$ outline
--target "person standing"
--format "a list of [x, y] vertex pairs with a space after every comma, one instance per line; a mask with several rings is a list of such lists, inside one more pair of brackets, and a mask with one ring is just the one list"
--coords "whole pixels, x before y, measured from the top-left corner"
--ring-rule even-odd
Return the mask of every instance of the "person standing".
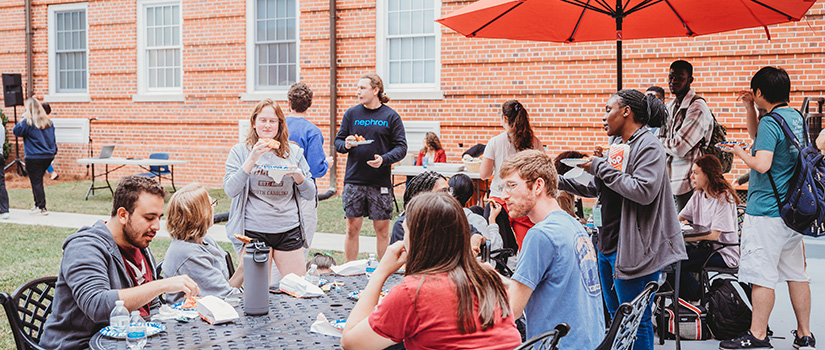
[[675, 96], [668, 105], [669, 119], [659, 132], [658, 136], [665, 150], [667, 171], [670, 176], [670, 185], [678, 211], [683, 209], [692, 195], [694, 187], [690, 179], [695, 159], [702, 155], [699, 145], [710, 140], [713, 130], [713, 116], [705, 100], [696, 94], [691, 85], [694, 80], [693, 73], [693, 67], [688, 61], [678, 60], [671, 64], [668, 77], [668, 85], [671, 92]]
[[[338, 152], [348, 154], [342, 198], [347, 224], [344, 252], [347, 261], [356, 260], [359, 249], [359, 236], [364, 216], [368, 216], [372, 220], [375, 231], [378, 256], [383, 256], [389, 242], [389, 221], [392, 217], [393, 205], [393, 188], [391, 178], [391, 165], [403, 159], [407, 153], [407, 146], [404, 125], [398, 113], [385, 104], [390, 100], [384, 93], [383, 82], [377, 74], [369, 73], [361, 76], [357, 84], [357, 96], [359, 104], [347, 110], [343, 117], [340, 128], [335, 140], [335, 147]], [[367, 144], [357, 144], [355, 135], [359, 135], [372, 142]]]
[[[272, 248], [271, 258], [283, 276], [293, 272], [302, 277], [305, 273], [305, 256], [303, 250], [306, 246], [296, 196], [311, 201], [315, 195], [315, 185], [311, 179], [310, 170], [301, 150], [297, 145], [288, 141], [289, 137], [284, 115], [278, 104], [270, 99], [265, 99], [256, 105], [250, 117], [250, 130], [246, 140], [232, 147], [225, 165], [226, 170], [223, 182], [224, 192], [232, 199], [226, 233], [238, 253], [243, 245], [232, 235], [241, 233]], [[272, 177], [271, 171], [284, 171], [280, 179]], [[278, 167], [270, 171], [267, 166]]]
[[31, 183], [34, 200], [34, 205], [31, 210], [30, 215], [48, 215], [43, 184], [43, 175], [53, 160], [58, 150], [55, 137], [55, 129], [45, 110], [38, 100], [34, 98], [26, 99], [24, 117], [12, 130], [16, 136], [24, 138], [24, 143], [26, 170]]
[[[749, 330], [740, 337], [720, 343], [720, 349], [772, 349], [767, 333], [768, 322], [775, 302], [775, 289], [777, 284], [786, 282], [798, 327], [793, 331], [795, 337], [793, 346], [798, 349], [815, 349], [815, 340], [810, 328], [811, 297], [810, 286], [810, 277], [807, 273], [802, 235], [786, 225], [780, 215], [777, 196], [782, 196], [786, 194], [798, 160], [798, 151], [773, 116], [757, 117], [757, 107], [783, 119], [793, 132], [797, 140], [806, 140], [803, 129], [804, 118], [795, 110], [788, 106], [791, 82], [785, 69], [773, 67], [763, 67], [751, 78], [751, 91], [742, 92], [741, 99], [746, 112], [746, 122], [749, 134], [754, 141], [750, 154], [737, 145], [731, 150], [725, 150], [739, 157], [751, 169], [746, 210], [742, 226], [739, 281], [752, 284], [752, 298], [753, 312]], [[775, 195], [772, 180], [775, 184], [778, 195]]]
[[[631, 301], [643, 291], [648, 282], [657, 281], [663, 268], [687, 257], [665, 166], [665, 153], [660, 142], [645, 127], [651, 114], [661, 116], [666, 110], [659, 100], [635, 90], [621, 90], [608, 99], [603, 119], [606, 130], [612, 141], [628, 145], [624, 153], [626, 161], [622, 169], [617, 169], [604, 158], [591, 158], [591, 162], [579, 165], [594, 176], [594, 180], [586, 186], [574, 180], [559, 177], [559, 189], [584, 197], [598, 197], [601, 204], [602, 222], [599, 228], [598, 257], [602, 293], [610, 315], [614, 316], [620, 304]], [[653, 329], [650, 309], [646, 309], [642, 317], [633, 350], [653, 350]]]

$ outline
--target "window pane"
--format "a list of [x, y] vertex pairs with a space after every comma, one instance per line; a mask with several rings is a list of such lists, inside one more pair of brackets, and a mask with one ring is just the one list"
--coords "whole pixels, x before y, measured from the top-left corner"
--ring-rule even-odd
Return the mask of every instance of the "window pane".
[[412, 17], [412, 33], [418, 34], [423, 33], [424, 26], [423, 22], [424, 16], [422, 12], [423, 11], [415, 11], [411, 13]]
[[175, 51], [177, 50], [166, 50], [166, 66], [168, 67], [172, 67], [176, 66], [176, 58]]
[[424, 81], [424, 72], [425, 70], [424, 65], [424, 61], [416, 61], [413, 65], [414, 67], [413, 72], [414, 76], [413, 74], [414, 83], [423, 83]]
[[76, 31], [72, 33], [72, 47], [73, 49], [77, 49], [81, 46], [80, 41], [80, 33]]
[[172, 45], [176, 46], [180, 45], [180, 26], [175, 26], [173, 27], [172, 36], [173, 38]]
[[157, 87], [157, 74], [156, 69], [152, 68], [151, 67], [148, 71], [149, 79], [149, 87]]
[[278, 54], [278, 63], [284, 63], [288, 62], [289, 48], [288, 44], [278, 44], [279, 48]]
[[276, 40], [276, 21], [274, 20], [268, 20], [266, 24], [267, 26], [267, 35], [265, 39], [263, 40], [267, 41], [271, 41]]
[[391, 35], [397, 35], [399, 32], [399, 22], [398, 24], [399, 18], [398, 13], [394, 12], [390, 12], [388, 18], [388, 29], [389, 27], [388, 34]]
[[180, 25], [180, 11], [179, 6], [172, 6], [172, 20], [171, 24], [176, 25]]
[[148, 51], [148, 67], [156, 67], [157, 65], [157, 56], [156, 51], [152, 50]]
[[425, 38], [421, 37], [417, 37], [412, 39], [413, 41], [413, 58], [416, 59], [422, 59], [424, 58], [425, 50], [424, 46], [425, 40]]
[[276, 14], [277, 18], [283, 18], [287, 16], [287, 5], [285, 0], [277, 0], [277, 5]]
[[389, 58], [392, 62], [393, 61], [401, 59], [401, 47], [400, 43], [401, 39], [390, 39], [389, 42]]
[[164, 45], [169, 46], [173, 45], [174, 40], [173, 39], [173, 34], [172, 27], [167, 27], [165, 28], [164, 29], [164, 34], [165, 38]]
[[267, 1], [265, 0], [257, 0], [257, 7], [256, 18], [258, 19], [265, 18], [266, 10], [266, 5]]
[[412, 62], [408, 61], [401, 63], [401, 83], [406, 84], [412, 83]]
[[[399, 15], [399, 29], [398, 33], [403, 35], [404, 34], [411, 34], [411, 19], [410, 12], [401, 12]], [[405, 2], [407, 1], [403, 1], [401, 2]]]
[[290, 65], [288, 66], [289, 74], [288, 80], [287, 84], [290, 85], [298, 81], [297, 76], [297, 66], [295, 65]]
[[266, 67], [262, 66], [257, 66], [257, 72], [258, 72], [257, 76], [257, 80], [256, 87], [264, 86], [266, 85], [267, 71]]
[[276, 0], [267, 0], [267, 5], [266, 18], [276, 18]]
[[85, 29], [80, 32], [80, 46], [77, 48], [80, 50], [85, 50], [87, 45], [86, 46], [87, 42], [86, 33]]
[[268, 77], [267, 86], [273, 86], [277, 84], [278, 79], [277, 74], [277, 70], [276, 66], [271, 66], [268, 68], [269, 72]]
[[391, 62], [389, 66], [390, 66], [390, 82], [391, 84], [395, 84], [400, 83], [400, 71], [401, 67], [399, 62]]
[[424, 57], [430, 59], [436, 58], [435, 57], [435, 37], [426, 37], [425, 44], [425, 53]]
[[269, 49], [268, 58], [268, 63], [271, 64], [277, 63], [278, 54], [279, 48], [277, 44], [272, 44], [268, 45]]
[[401, 52], [401, 56], [408, 59], [412, 57], [413, 43], [413, 38], [404, 38], [399, 40], [401, 40], [402, 49]]
[[288, 66], [286, 65], [279, 65], [278, 68], [279, 74], [278, 72], [279, 79], [277, 82], [278, 85], [286, 85], [289, 83], [288, 78]]
[[435, 13], [433, 9], [429, 9], [429, 10], [424, 11], [424, 16], [423, 20], [424, 24], [424, 33], [434, 33], [434, 17]]
[[276, 20], [277, 26], [277, 40], [285, 40], [287, 39], [286, 35], [287, 31], [286, 20], [278, 20], [277, 22]]
[[174, 74], [174, 84], [172, 84], [176, 87], [180, 87], [181, 85], [181, 70], [179, 69], [175, 69], [173, 70]]
[[397, 11], [399, 7], [399, 0], [390, 0], [388, 1], [389, 5], [388, 7], [389, 11]]
[[268, 63], [268, 46], [264, 45], [256, 45], [257, 57], [258, 60], [257, 64], [264, 64]]
[[435, 73], [436, 75], [435, 66], [435, 61], [433, 60], [429, 60], [425, 62], [424, 81], [424, 83], [434, 83], [435, 81]]
[[156, 28], [155, 33], [155, 42], [154, 46], [157, 47], [162, 46], [163, 44], [163, 30], [160, 28]]
[[260, 42], [265, 40], [266, 38], [266, 22], [264, 21], [256, 21], [257, 30], [256, 33], [255, 42]]
[[155, 9], [151, 7], [147, 8], [146, 9], [146, 25], [149, 26], [154, 26], [155, 24], [154, 15], [154, 11]]
[[155, 25], [159, 26], [163, 24], [163, 12], [161, 7], [157, 7], [155, 10], [154, 15], [155, 13]]
[[292, 40], [296, 39], [296, 21], [293, 19], [289, 19], [288, 21], [287, 19], [287, 24], [286, 39], [288, 40]]
[[296, 44], [294, 43], [291, 43], [287, 44], [289, 51], [288, 60], [287, 62], [293, 65], [297, 64], [297, 51]]
[[295, 17], [297, 16], [296, 11], [296, 7], [295, 9], [296, 3], [295, 5], [295, 0], [287, 0], [287, 17]]
[[400, 7], [399, 5], [399, 10], [409, 10], [410, 8], [410, 1], [408, 0], [401, 0], [399, 1]]

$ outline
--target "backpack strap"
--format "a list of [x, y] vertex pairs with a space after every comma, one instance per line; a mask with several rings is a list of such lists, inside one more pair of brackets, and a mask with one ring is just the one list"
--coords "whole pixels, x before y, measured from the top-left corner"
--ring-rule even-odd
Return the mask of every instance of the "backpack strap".
[[[798, 140], [784, 119], [775, 112], [772, 111], [764, 117], [771, 116], [780, 126], [785, 135], [799, 151], [801, 154], [802, 148]], [[782, 207], [782, 201], [774, 180], [770, 172], [769, 168], [767, 172], [777, 203], [778, 209]], [[803, 136], [805, 137], [805, 141], [809, 141], [807, 139], [808, 132], [807, 123], [803, 115], [798, 110], [794, 109], [802, 117], [803, 125]]]

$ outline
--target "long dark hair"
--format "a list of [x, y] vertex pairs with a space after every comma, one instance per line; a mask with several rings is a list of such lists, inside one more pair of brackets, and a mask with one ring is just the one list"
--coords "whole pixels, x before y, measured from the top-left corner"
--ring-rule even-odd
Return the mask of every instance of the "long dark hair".
[[516, 100], [507, 100], [502, 106], [502, 114], [505, 118], [509, 127], [508, 138], [517, 151], [521, 151], [533, 148], [533, 140], [534, 134], [529, 122], [528, 113], [522, 104]]
[[444, 149], [437, 135], [433, 132], [427, 132], [425, 135], [425, 147], [421, 149], [421, 153], [426, 153], [430, 151], [430, 150], [435, 151]]
[[409, 230], [409, 247], [406, 268], [406, 275], [421, 275], [424, 279], [429, 275], [440, 273], [447, 273], [450, 279], [455, 283], [458, 302], [457, 315], [458, 328], [461, 334], [477, 332], [473, 312], [474, 300], [478, 301], [479, 318], [482, 325], [482, 330], [487, 330], [496, 323], [495, 310], [501, 310], [501, 319], [509, 316], [511, 312], [503, 283], [495, 272], [480, 265], [473, 255], [470, 245], [470, 228], [462, 209], [457, 200], [448, 194], [441, 192], [430, 192], [418, 195], [410, 202], [407, 208], [406, 220]]
[[726, 200], [731, 203], [739, 204], [739, 198], [732, 186], [723, 176], [722, 167], [720, 162], [716, 156], [711, 154], [707, 154], [697, 158], [694, 162], [708, 178], [708, 194], [712, 197], [717, 198], [721, 193], [726, 193]]

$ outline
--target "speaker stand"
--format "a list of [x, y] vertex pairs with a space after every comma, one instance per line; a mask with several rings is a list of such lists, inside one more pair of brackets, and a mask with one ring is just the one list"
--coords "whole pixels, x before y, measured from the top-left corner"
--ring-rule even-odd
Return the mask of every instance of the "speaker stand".
[[[10, 163], [4, 167], [4, 172], [14, 165], [16, 165], [16, 170], [19, 176], [27, 176], [25, 168], [25, 163], [21, 160], [19, 150], [19, 139], [15, 134], [15, 148], [16, 158]], [[14, 125], [17, 126], [17, 121], [16, 106], [14, 106]]]

